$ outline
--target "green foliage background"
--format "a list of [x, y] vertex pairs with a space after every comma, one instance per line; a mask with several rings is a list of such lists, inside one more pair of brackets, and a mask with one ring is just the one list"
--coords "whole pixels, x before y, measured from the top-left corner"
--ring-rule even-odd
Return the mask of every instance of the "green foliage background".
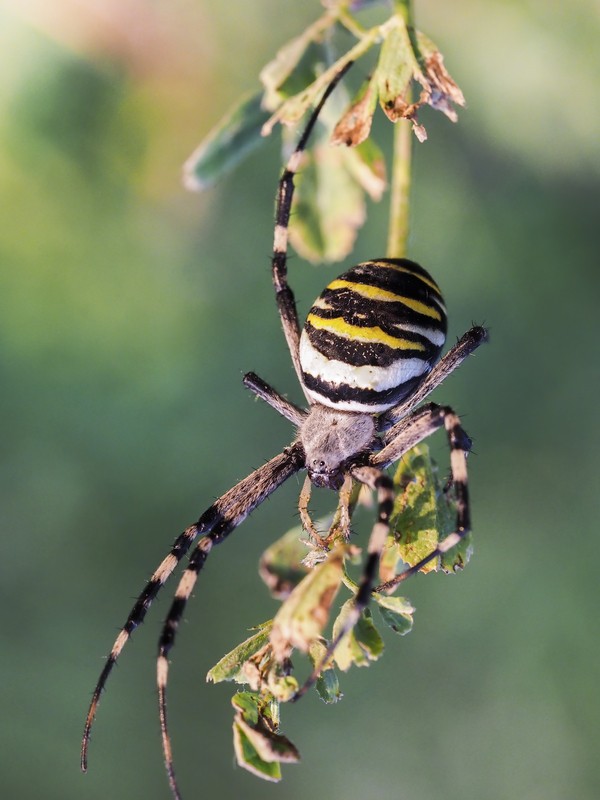
[[[0, 12], [0, 333], [1, 413], [0, 708], [1, 785], [3, 796], [19, 798], [166, 798], [154, 692], [155, 641], [166, 603], [159, 603], [127, 649], [101, 704], [86, 777], [78, 771], [78, 748], [86, 704], [105, 655], [133, 599], [178, 532], [220, 493], [287, 443], [288, 427], [270, 409], [255, 403], [241, 387], [241, 372], [252, 369], [299, 401], [272, 300], [269, 273], [273, 200], [280, 161], [273, 141], [218, 188], [199, 197], [183, 192], [179, 166], [280, 45], [316, 16], [319, 5], [267, 0], [184, 0], [87, 2], [6, 0]], [[301, 749], [303, 764], [289, 767], [280, 786], [266, 785], [232, 765], [230, 686], [206, 686], [205, 671], [275, 609], [255, 571], [260, 551], [295, 523], [296, 480], [289, 483], [211, 557], [175, 649], [171, 678], [171, 723], [181, 786], [186, 797], [304, 798], [316, 788], [331, 800], [370, 797], [550, 800], [596, 798], [600, 791], [597, 745], [600, 734], [598, 604], [598, 211], [600, 118], [596, 101], [600, 12], [594, 0], [567, 3], [417, 0], [416, 22], [436, 40], [469, 101], [456, 126], [425, 111], [429, 142], [416, 148], [410, 255], [431, 269], [446, 292], [453, 338], [475, 321], [490, 325], [492, 339], [436, 396], [457, 408], [476, 443], [471, 467], [476, 556], [460, 577], [420, 576], [405, 590], [418, 609], [414, 631], [402, 641], [389, 634], [385, 659], [343, 677], [344, 702], [327, 708], [314, 695], [284, 711], [284, 730]], [[314, 268], [295, 258], [290, 268], [303, 313], [328, 279], [345, 267]], [[383, 254], [386, 228], [385, 203], [372, 209], [352, 261]]]

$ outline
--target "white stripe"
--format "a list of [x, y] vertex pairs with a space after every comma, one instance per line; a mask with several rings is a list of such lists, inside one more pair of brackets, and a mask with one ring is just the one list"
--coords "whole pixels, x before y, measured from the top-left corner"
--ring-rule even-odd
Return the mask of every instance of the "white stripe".
[[168, 671], [169, 667], [167, 658], [161, 655], [157, 660], [157, 684], [160, 689], [166, 687], [168, 678]]
[[[299, 351], [300, 363], [303, 371], [318, 379], [337, 385], [344, 385], [354, 388], [381, 391], [398, 387], [407, 381], [427, 373], [431, 368], [428, 362], [419, 358], [401, 358], [386, 367], [380, 367], [372, 365], [352, 366], [341, 361], [325, 357], [312, 345], [304, 329], [300, 339]], [[386, 408], [391, 407], [395, 403], [389, 403]]]
[[187, 569], [183, 574], [175, 593], [175, 598], [180, 599], [186, 599], [190, 596], [197, 579], [197, 573], [193, 570]]
[[121, 630], [115, 642], [111, 651], [111, 658], [116, 659], [119, 655], [129, 638], [129, 633], [125, 630]]
[[446, 338], [445, 334], [441, 331], [429, 328], [425, 328], [420, 326], [407, 323], [399, 323], [393, 326], [400, 332], [406, 331], [420, 335], [429, 340], [434, 346], [441, 347], [445, 342]]
[[297, 173], [299, 169], [303, 155], [303, 150], [296, 150], [292, 155], [289, 160], [286, 167], [291, 173]]
[[288, 234], [288, 229], [281, 225], [276, 225], [274, 231], [274, 252], [278, 253], [282, 253], [286, 251], [287, 246]]
[[312, 402], [342, 411], [372, 414], [378, 414], [391, 408], [398, 401], [375, 404], [362, 403], [356, 400], [334, 401], [327, 397], [304, 386], [305, 393]]
[[169, 554], [160, 565], [152, 577], [151, 581], [158, 581], [163, 585], [175, 568], [178, 562], [177, 558], [173, 554]]
[[451, 459], [451, 465], [452, 477], [455, 482], [466, 484], [467, 480], [466, 459], [463, 451], [459, 449], [452, 449], [450, 457]]
[[437, 549], [439, 553], [445, 553], [459, 543], [463, 537], [459, 534], [455, 532], [450, 534], [439, 544]]

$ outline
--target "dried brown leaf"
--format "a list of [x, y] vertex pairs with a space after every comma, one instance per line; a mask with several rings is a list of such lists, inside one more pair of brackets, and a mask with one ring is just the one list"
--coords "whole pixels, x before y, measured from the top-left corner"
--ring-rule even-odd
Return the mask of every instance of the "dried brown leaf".
[[373, 115], [377, 104], [377, 89], [374, 81], [370, 80], [361, 90], [335, 126], [331, 139], [331, 144], [352, 147], [359, 145], [367, 139], [370, 133]]
[[318, 639], [328, 620], [331, 606], [341, 584], [345, 551], [342, 545], [331, 551], [326, 561], [316, 566], [296, 587], [280, 608], [273, 621], [273, 626], [270, 637], [274, 656], [280, 663], [289, 656], [294, 647], [306, 653], [314, 641]]

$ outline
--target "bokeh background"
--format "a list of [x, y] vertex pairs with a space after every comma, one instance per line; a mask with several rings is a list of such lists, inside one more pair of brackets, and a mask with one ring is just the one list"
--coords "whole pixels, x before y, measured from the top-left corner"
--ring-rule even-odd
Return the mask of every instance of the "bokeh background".
[[[287, 443], [290, 427], [241, 388], [241, 373], [251, 368], [300, 402], [274, 309], [269, 278], [273, 199], [279, 168], [278, 143], [270, 142], [217, 188], [197, 197], [181, 188], [180, 164], [243, 91], [254, 89], [260, 66], [319, 12], [319, 4], [263, 0], [5, 0], [0, 11], [0, 198], [1, 541], [0, 784], [4, 798], [158, 800], [169, 796], [162, 764], [154, 691], [155, 640], [167, 605], [158, 602], [116, 668], [100, 709], [85, 777], [78, 769], [79, 736], [92, 686], [133, 598], [181, 529], [219, 494]], [[389, 633], [385, 657], [370, 668], [343, 675], [344, 702], [327, 708], [315, 696], [284, 710], [283, 729], [301, 749], [304, 763], [286, 769], [282, 785], [268, 785], [233, 766], [229, 685], [206, 686], [205, 672], [255, 624], [271, 616], [275, 607], [255, 571], [260, 551], [295, 523], [298, 481], [292, 480], [212, 556], [174, 651], [170, 708], [177, 767], [185, 797], [304, 799], [309, 792], [335, 798], [582, 800], [600, 796], [598, 520], [598, 280], [600, 141], [597, 78], [600, 73], [600, 8], [596, 0], [551, 4], [538, 0], [416, 0], [417, 23], [440, 45], [469, 102], [457, 125], [425, 111], [429, 142], [417, 147], [410, 255], [431, 268], [446, 292], [453, 338], [475, 321], [490, 325], [492, 340], [436, 394], [463, 414], [477, 451], [470, 461], [476, 550], [469, 568], [458, 577], [420, 576], [405, 590], [418, 608], [415, 630], [402, 640]], [[294, 258], [291, 270], [302, 312], [342, 265], [318, 269]], [[386, 202], [371, 209], [351, 262], [383, 254], [386, 226]]]

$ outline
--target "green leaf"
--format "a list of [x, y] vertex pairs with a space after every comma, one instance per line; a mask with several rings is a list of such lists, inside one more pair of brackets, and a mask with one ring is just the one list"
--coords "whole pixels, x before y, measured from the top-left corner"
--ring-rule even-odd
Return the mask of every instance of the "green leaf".
[[259, 708], [262, 703], [259, 696], [254, 692], [237, 692], [232, 698], [231, 702], [236, 712], [236, 715], [241, 715], [244, 720], [249, 724], [255, 726], [258, 724], [259, 716]]
[[183, 169], [184, 185], [190, 190], [201, 191], [213, 185], [225, 174], [230, 171], [248, 155], [264, 142], [261, 132], [262, 127], [270, 114], [261, 107], [261, 92], [251, 96], [243, 98], [230, 112], [205, 138], [186, 162]]
[[311, 549], [301, 541], [303, 532], [301, 527], [297, 526], [289, 531], [263, 552], [259, 564], [259, 574], [269, 589], [273, 597], [280, 599], [286, 598], [297, 584], [305, 577], [309, 570], [302, 562]]
[[234, 681], [238, 683], [248, 683], [247, 676], [243, 674], [243, 668], [246, 662], [268, 644], [272, 625], [272, 620], [259, 626], [257, 632], [236, 647], [222, 658], [207, 674], [207, 680], [216, 683], [224, 681]]
[[404, 635], [410, 632], [413, 626], [413, 614], [415, 610], [411, 603], [406, 598], [386, 596], [378, 593], [374, 593], [373, 598], [377, 605], [383, 621], [395, 632], [400, 635]]
[[[403, 561], [412, 566], [437, 547], [439, 532], [438, 498], [442, 495], [437, 475], [437, 468], [430, 459], [429, 448], [425, 445], [418, 445], [402, 458], [398, 466], [394, 480], [397, 486], [403, 487], [403, 491], [396, 500], [392, 517], [392, 525]], [[423, 568], [423, 573], [438, 569], [438, 561], [435, 560]]]
[[[398, 561], [413, 566], [437, 547], [438, 542], [455, 529], [456, 511], [450, 496], [444, 492], [439, 480], [437, 467], [431, 459], [427, 445], [421, 444], [415, 447], [401, 459], [394, 477], [396, 496], [391, 522], [392, 533], [385, 545], [380, 564], [380, 575], [383, 582], [391, 579], [396, 573]], [[443, 556], [432, 560], [422, 568], [423, 573], [441, 569], [451, 573], [468, 562], [471, 546], [468, 536], [461, 543]]]
[[361, 187], [368, 193], [372, 200], [376, 201], [380, 200], [387, 185], [385, 159], [381, 150], [372, 139], [368, 139], [354, 148], [345, 151], [345, 157], [348, 171]]
[[265, 762], [259, 755], [255, 747], [246, 733], [244, 726], [237, 722], [233, 722], [233, 741], [235, 757], [239, 766], [247, 770], [257, 777], [273, 782], [279, 782], [282, 776], [281, 765], [277, 762]]
[[[318, 63], [323, 61], [326, 54], [321, 42], [325, 34], [336, 22], [335, 17], [327, 13], [317, 20], [298, 36], [287, 42], [277, 53], [275, 57], [261, 70], [260, 78], [265, 90], [263, 101], [264, 107], [274, 110], [285, 99], [303, 90], [306, 85], [315, 80], [315, 68]], [[308, 82], [305, 78], [308, 73], [309, 77]]]
[[[470, 531], [459, 543], [441, 556], [440, 561], [440, 569], [446, 573], [449, 574], [462, 570], [470, 560], [473, 551], [472, 538]], [[442, 538], [456, 530], [456, 504], [453, 500], [450, 494], [443, 492], [438, 502], [438, 521], [440, 533]]]
[[290, 655], [292, 648], [297, 648], [304, 652], [308, 651], [312, 643], [319, 638], [328, 619], [331, 605], [341, 585], [343, 562], [346, 549], [342, 546], [337, 546], [328, 555], [327, 559], [322, 563], [317, 565], [295, 588], [281, 606], [274, 619], [270, 638], [276, 660], [280, 663]]
[[260, 626], [258, 631], [235, 648], [218, 662], [208, 673], [207, 680], [216, 683], [224, 681], [233, 681], [239, 684], [248, 684], [253, 691], [268, 694], [280, 702], [287, 702], [298, 690], [298, 681], [275, 659], [270, 641], [270, 636], [273, 620]]
[[366, 32], [362, 39], [320, 74], [312, 83], [296, 94], [286, 100], [276, 110], [263, 127], [263, 135], [269, 135], [275, 125], [279, 122], [288, 125], [297, 123], [308, 109], [316, 103], [325, 89], [331, 82], [335, 76], [341, 72], [347, 64], [354, 61], [368, 51], [379, 39], [385, 32], [389, 26], [389, 22], [376, 27]]
[[[345, 672], [354, 664], [358, 666], [368, 666], [371, 661], [378, 660], [384, 649], [384, 642], [375, 626], [369, 609], [367, 608], [362, 613], [353, 629], [348, 634], [344, 636], [334, 652], [334, 661]], [[332, 635], [334, 639], [348, 616], [354, 609], [354, 598], [350, 598], [342, 607], [339, 615], [334, 624]]]
[[412, 50], [405, 24], [401, 20], [391, 29], [382, 46], [376, 70], [374, 76], [374, 85], [376, 85], [380, 104], [387, 116], [394, 122], [403, 117], [407, 104], [407, 92], [414, 74], [418, 67], [417, 62]]
[[339, 261], [351, 252], [358, 230], [364, 222], [366, 215], [366, 206], [363, 192], [349, 170], [345, 151], [319, 142], [310, 154], [306, 154], [301, 172], [297, 176], [290, 230], [290, 238], [294, 247], [301, 256], [312, 262]]
[[299, 753], [293, 744], [285, 737], [278, 733], [278, 704], [274, 701], [266, 701], [257, 694], [250, 692], [238, 692], [232, 699], [235, 714], [233, 726], [234, 738], [234, 748], [238, 764], [259, 777], [271, 781], [279, 781], [281, 777], [280, 762], [293, 763], [299, 760]]
[[[328, 667], [322, 671], [315, 685], [315, 689], [323, 701], [328, 704], [338, 702], [343, 696], [340, 690], [338, 677], [333, 667]], [[321, 663], [326, 653], [326, 647], [321, 641], [315, 641], [311, 646], [309, 650], [310, 659], [314, 667]]]

